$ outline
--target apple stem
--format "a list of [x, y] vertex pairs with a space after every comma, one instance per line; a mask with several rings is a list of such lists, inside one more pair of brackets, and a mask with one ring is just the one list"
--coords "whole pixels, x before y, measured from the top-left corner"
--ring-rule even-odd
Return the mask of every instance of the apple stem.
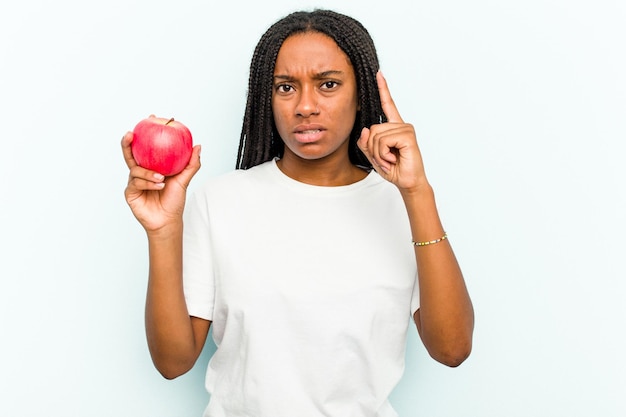
[[175, 118], [171, 118], [164, 124], [167, 125], [175, 120], [173, 119]]

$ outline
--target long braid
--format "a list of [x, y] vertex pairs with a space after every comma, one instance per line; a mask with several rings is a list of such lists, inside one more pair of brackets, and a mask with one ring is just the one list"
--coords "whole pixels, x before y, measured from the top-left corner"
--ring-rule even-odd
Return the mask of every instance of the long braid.
[[376, 72], [380, 68], [373, 40], [365, 28], [353, 18], [328, 10], [315, 10], [311, 12], [294, 12], [275, 23], [264, 33], [256, 47], [251, 61], [248, 94], [238, 152], [236, 169], [247, 169], [270, 160], [275, 157], [281, 157], [284, 150], [284, 144], [279, 136], [274, 123], [271, 103], [272, 97], [273, 74], [278, 53], [285, 39], [293, 34], [307, 32], [319, 32], [331, 37], [350, 59], [355, 73], [359, 106], [354, 127], [350, 135], [349, 156], [353, 164], [371, 169], [371, 165], [356, 144], [362, 128], [386, 121], [380, 101], [376, 80]]

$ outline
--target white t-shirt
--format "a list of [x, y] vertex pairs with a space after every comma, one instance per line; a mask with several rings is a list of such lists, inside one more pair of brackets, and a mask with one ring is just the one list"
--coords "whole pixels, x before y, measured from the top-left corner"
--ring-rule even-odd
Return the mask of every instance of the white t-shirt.
[[388, 417], [397, 415], [388, 402], [388, 396], [403, 374], [407, 331], [419, 302], [416, 266], [407, 213], [398, 189], [373, 171], [364, 179], [348, 186], [324, 187], [301, 183], [283, 175], [274, 160], [247, 170], [237, 170], [209, 181], [192, 195], [185, 211], [184, 244], [184, 288], [189, 314], [212, 321], [213, 337], [218, 348], [208, 364], [206, 387], [211, 396], [204, 417]]

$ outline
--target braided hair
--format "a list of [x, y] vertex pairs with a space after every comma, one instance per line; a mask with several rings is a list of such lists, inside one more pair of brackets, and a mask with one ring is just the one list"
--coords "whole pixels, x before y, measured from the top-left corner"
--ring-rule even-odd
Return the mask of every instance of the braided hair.
[[276, 157], [282, 157], [284, 150], [284, 144], [276, 129], [272, 109], [273, 74], [278, 53], [284, 41], [293, 34], [309, 32], [319, 32], [332, 38], [348, 57], [353, 67], [357, 84], [357, 96], [359, 107], [349, 141], [349, 157], [352, 164], [371, 169], [371, 164], [360, 150], [356, 143], [364, 126], [369, 128], [372, 124], [385, 122], [386, 118], [383, 112], [377, 87], [376, 76], [379, 66], [376, 50], [371, 36], [361, 23], [350, 17], [333, 11], [320, 9], [310, 12], [300, 11], [292, 13], [276, 22], [263, 34], [256, 47], [251, 61], [247, 99], [237, 158], [236, 169], [247, 169], [268, 161]]

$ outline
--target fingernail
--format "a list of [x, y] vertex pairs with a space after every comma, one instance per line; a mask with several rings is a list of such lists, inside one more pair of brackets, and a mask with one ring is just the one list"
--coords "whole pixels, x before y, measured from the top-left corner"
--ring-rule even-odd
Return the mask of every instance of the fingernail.
[[162, 174], [156, 173], [153, 175], [155, 179], [159, 181], [163, 181], [164, 180], [164, 176]]

